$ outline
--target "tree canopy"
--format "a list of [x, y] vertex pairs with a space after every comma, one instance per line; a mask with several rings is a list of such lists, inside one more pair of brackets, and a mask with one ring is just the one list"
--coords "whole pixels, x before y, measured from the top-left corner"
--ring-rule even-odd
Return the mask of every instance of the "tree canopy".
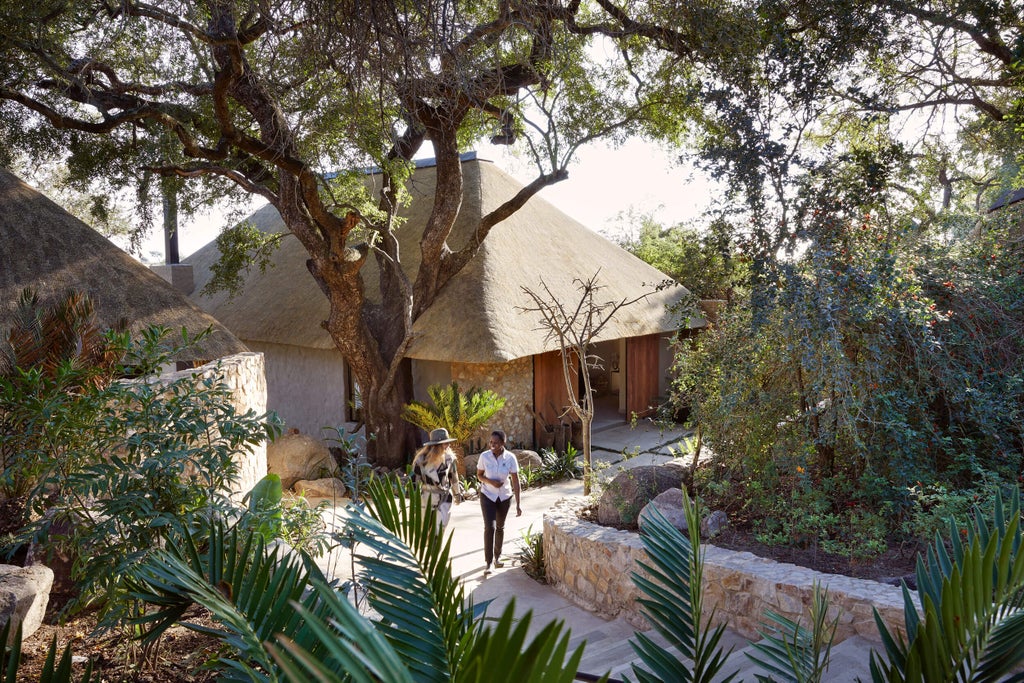
[[[318, 0], [18, 1], [0, 7], [0, 137], [8, 149], [40, 154], [65, 149], [72, 178], [102, 177], [114, 187], [155, 188], [157, 179], [182, 181], [183, 204], [242, 192], [264, 198], [277, 208], [293, 237], [309, 252], [308, 270], [332, 304], [324, 325], [356, 374], [375, 447], [385, 464], [398, 464], [412, 451], [400, 407], [411, 399], [411, 370], [404, 354], [413, 322], [432, 302], [440, 288], [470, 260], [490, 230], [542, 188], [566, 178], [573, 151], [592, 139], [647, 135], [688, 150], [708, 172], [727, 181], [728, 193], [718, 210], [730, 242], [749, 259], [750, 285], [762, 321], [768, 307], [786, 299], [795, 256], [815, 252], [824, 271], [844, 253], [848, 232], [867, 215], [886, 240], [906, 229], [970, 232], [968, 217], [1013, 181], [1020, 145], [1022, 13], [1018, 2], [885, 0], [619, 3], [608, 0], [481, 3], [463, 0], [324, 2]], [[522, 146], [537, 164], [537, 178], [481, 220], [470, 244], [448, 243], [462, 195], [460, 151], [485, 143]], [[437, 162], [438, 181], [433, 210], [422, 234], [419, 271], [405, 272], [394, 235], [412, 158], [429, 142]], [[359, 172], [370, 165], [383, 171], [378, 193], [368, 193]], [[377, 281], [365, 282], [362, 265], [372, 258], [379, 266]], [[384, 293], [378, 304], [365, 297], [368, 287]]]

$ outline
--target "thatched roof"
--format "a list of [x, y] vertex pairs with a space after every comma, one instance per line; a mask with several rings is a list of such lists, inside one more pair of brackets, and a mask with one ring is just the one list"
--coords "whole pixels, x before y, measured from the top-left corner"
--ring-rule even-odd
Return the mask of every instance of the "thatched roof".
[[177, 360], [210, 360], [249, 350], [234, 335], [165, 281], [108, 240], [8, 171], [0, 167], [0, 333], [6, 333], [23, 289], [29, 287], [36, 290], [42, 303], [51, 303], [69, 289], [87, 293], [93, 302], [100, 328], [113, 327], [120, 319], [127, 319], [132, 330], [137, 331], [152, 325], [163, 325], [176, 332], [185, 327], [192, 335], [212, 326], [213, 332], [196, 348], [182, 354]]
[[[679, 322], [667, 309], [688, 293], [679, 284], [654, 293], [655, 285], [665, 280], [665, 275], [574, 220], [536, 196], [511, 217], [493, 228], [477, 255], [441, 292], [433, 306], [416, 321], [409, 356], [416, 359], [481, 363], [504, 362], [558, 348], [539, 327], [537, 316], [520, 311], [532, 303], [521, 287], [540, 290], [542, 281], [565, 302], [579, 300], [573, 278], [590, 278], [599, 268], [600, 300], [632, 299], [646, 292], [654, 292], [644, 300], [621, 310], [600, 339], [631, 337], [675, 330]], [[328, 302], [310, 277], [305, 265], [308, 256], [296, 239], [285, 238], [274, 259], [275, 266], [262, 275], [257, 270], [248, 275], [243, 292], [232, 300], [224, 293], [196, 300], [242, 339], [320, 348], [334, 346], [320, 324], [328, 316]], [[465, 243], [479, 218], [513, 196], [523, 186], [489, 162], [473, 159], [463, 163], [464, 197], [460, 216], [448, 243], [455, 250]], [[408, 219], [398, 233], [405, 270], [414, 276], [419, 264], [418, 236], [432, 207], [436, 168], [420, 167], [411, 180], [412, 203], [402, 213]], [[197, 291], [209, 280], [209, 268], [220, 254], [212, 242], [185, 260], [194, 266]], [[276, 211], [268, 205], [250, 218], [260, 230], [278, 232], [284, 227]], [[367, 264], [366, 282], [376, 282], [375, 265]]]

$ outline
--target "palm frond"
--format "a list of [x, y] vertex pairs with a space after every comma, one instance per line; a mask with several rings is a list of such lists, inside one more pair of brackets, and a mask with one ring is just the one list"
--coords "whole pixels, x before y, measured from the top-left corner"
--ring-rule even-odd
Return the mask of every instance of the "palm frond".
[[[276, 635], [276, 643], [268, 644], [268, 649], [292, 683], [335, 681], [353, 681], [357, 683], [376, 683], [380, 681], [399, 683], [415, 681], [406, 664], [385, 637], [340, 594], [322, 581], [315, 581], [312, 586], [326, 609], [325, 614], [312, 613], [303, 604], [294, 604], [295, 611], [305, 622], [317, 641], [324, 644], [323, 651], [315, 656], [307, 647], [284, 635]], [[347, 673], [348, 677], [342, 677], [340, 673]]]
[[526, 683], [570, 683], [574, 681], [585, 647], [581, 644], [573, 652], [569, 652], [570, 633], [563, 622], [557, 620], [549, 623], [531, 640], [527, 640], [533, 613], [528, 612], [516, 621], [514, 599], [503, 611], [492, 628], [482, 631], [465, 658], [468, 665], [462, 669], [458, 680], [474, 683], [489, 683], [496, 680], [519, 681]]
[[450, 539], [446, 541], [436, 521], [436, 512], [429, 505], [424, 512], [418, 487], [392, 489], [385, 481], [372, 481], [368, 487], [368, 511], [353, 505], [346, 529], [358, 543], [371, 550], [372, 554], [356, 554], [361, 570], [359, 580], [366, 588], [370, 604], [383, 618], [378, 627], [415, 670], [418, 680], [444, 680], [459, 668], [459, 662], [478, 630], [474, 623], [475, 610], [460, 581], [452, 574], [450, 564]]
[[757, 679], [763, 683], [770, 681], [783, 681], [787, 683], [819, 683], [827, 670], [834, 635], [839, 616], [831, 621], [827, 621], [828, 603], [827, 591], [815, 583], [810, 617], [811, 629], [807, 629], [798, 621], [794, 621], [774, 612], [768, 612], [766, 616], [771, 623], [770, 632], [762, 633], [763, 639], [751, 646], [760, 656], [747, 653], [748, 657], [770, 673], [769, 677], [758, 675]]
[[[317, 651], [316, 642], [303, 627], [303, 620], [290, 605], [295, 601], [313, 613], [322, 613], [326, 610], [308, 590], [312, 581], [326, 582], [316, 565], [306, 556], [291, 554], [279, 558], [278, 549], [268, 550], [258, 532], [250, 531], [240, 535], [237, 529], [226, 530], [222, 523], [212, 523], [209, 532], [203, 539], [204, 549], [193, 534], [186, 531], [179, 540], [151, 557], [128, 579], [133, 597], [155, 606], [156, 610], [131, 622], [147, 629], [143, 642], [152, 642], [174, 623], [218, 636], [233, 650], [218, 660], [217, 665], [228, 680], [250, 680], [255, 667], [265, 672], [259, 679], [276, 680], [276, 667], [263, 644], [276, 634], [283, 633]], [[220, 627], [211, 628], [180, 621], [191, 604], [200, 604], [209, 610]]]
[[[633, 582], [646, 597], [638, 600], [655, 630], [677, 649], [682, 658], [673, 656], [643, 633], [637, 633], [631, 644], [644, 666], [633, 665], [633, 673], [639, 681], [678, 681], [702, 683], [716, 678], [731, 650], [723, 652], [720, 642], [725, 630], [723, 625], [713, 629], [705, 629], [702, 612], [702, 584], [703, 558], [698, 549], [700, 543], [698, 511], [684, 488], [684, 508], [689, 527], [689, 538], [673, 526], [657, 511], [647, 520], [641, 535], [650, 563], [638, 563], [650, 578], [638, 572], [633, 574]], [[720, 681], [726, 683], [734, 678], [733, 674]]]
[[876, 622], [882, 635], [885, 657], [873, 654], [871, 668], [873, 680], [930, 681], [953, 680], [992, 681], [1006, 680], [1024, 660], [1024, 619], [1021, 615], [1021, 603], [1024, 598], [1024, 553], [1020, 552], [1022, 537], [1019, 491], [1014, 490], [1007, 508], [1001, 495], [996, 498], [990, 520], [977, 509], [972, 520], [963, 531], [967, 539], [961, 540], [961, 531], [951, 524], [950, 551], [941, 538], [937, 538], [924, 559], [919, 558], [917, 570], [918, 587], [917, 594], [922, 614], [918, 615], [911, 593], [904, 585], [906, 639], [891, 633], [876, 613]]

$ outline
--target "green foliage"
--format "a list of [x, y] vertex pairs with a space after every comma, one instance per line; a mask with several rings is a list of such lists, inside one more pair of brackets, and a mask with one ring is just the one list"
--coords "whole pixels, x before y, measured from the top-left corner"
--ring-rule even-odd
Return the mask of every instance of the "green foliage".
[[402, 681], [493, 680], [495, 671], [508, 672], [508, 680], [571, 683], [582, 654], [582, 646], [569, 653], [569, 636], [560, 622], [552, 622], [529, 639], [530, 615], [515, 619], [514, 603], [501, 612], [492, 628], [484, 628], [479, 620], [481, 610], [474, 606], [450, 568], [450, 541], [437, 531], [432, 508], [424, 513], [415, 487], [407, 495], [382, 480], [369, 484], [369, 507], [351, 506], [347, 532], [370, 552], [358, 555], [361, 572], [358, 579], [380, 619], [370, 620], [356, 611], [346, 594], [329, 585], [306, 556], [281, 556], [266, 546], [258, 534], [225, 529], [221, 523], [211, 523], [209, 533], [200, 538], [187, 532], [179, 541], [154, 554], [133, 573], [137, 596], [159, 609], [137, 623], [149, 624], [148, 641], [156, 638], [195, 602], [208, 608], [219, 626], [210, 630], [194, 624], [183, 624], [219, 636], [229, 646], [213, 665], [226, 680], [303, 681], [379, 680]]
[[[11, 328], [0, 341], [0, 492], [6, 498], [25, 496], [38, 486], [52, 457], [73, 452], [80, 437], [74, 431], [86, 429], [95, 419], [100, 406], [90, 396], [115, 379], [135, 372], [122, 363], [129, 349], [127, 335], [101, 331], [95, 324], [92, 301], [82, 294], [70, 290], [50, 307], [42, 307], [34, 290], [25, 289], [21, 294]], [[55, 441], [50, 434], [62, 434]]]
[[631, 644], [646, 669], [633, 664], [633, 673], [637, 681], [651, 683], [663, 681], [706, 682], [717, 680], [727, 683], [735, 677], [735, 673], [722, 678], [718, 675], [731, 651], [723, 652], [719, 644], [726, 627], [706, 628], [710, 620], [703, 617], [703, 558], [700, 549], [700, 514], [684, 487], [683, 503], [689, 531], [688, 537], [673, 526], [656, 510], [640, 534], [650, 562], [639, 562], [642, 572], [633, 573], [633, 581], [644, 597], [637, 599], [654, 629], [678, 651], [681, 658], [667, 657], [664, 648], [642, 632], [637, 632]]
[[721, 220], [712, 221], [704, 232], [681, 224], [666, 228], [658, 225], [650, 215], [638, 215], [631, 212], [619, 217], [619, 221], [635, 226], [619, 243], [623, 248], [685, 286], [698, 299], [733, 299], [736, 289], [741, 287], [745, 278], [743, 264], [737, 259], [731, 235], [734, 227]]
[[[19, 388], [31, 387], [31, 400], [13, 407], [5, 402], [5, 417], [13, 411], [22, 434], [4, 433], [4, 440], [19, 440], [21, 455], [33, 464], [29, 506], [35, 515], [18, 537], [21, 542], [32, 540], [40, 544], [45, 554], [63, 548], [73, 559], [72, 576], [80, 593], [69, 610], [99, 601], [110, 625], [133, 608], [122, 583], [128, 570], [165, 541], [170, 532], [178, 532], [204, 518], [226, 514], [234, 508], [226, 495], [239, 474], [236, 458], [281, 431], [276, 417], [239, 413], [233, 406], [231, 393], [218, 372], [185, 374], [175, 379], [142, 379], [100, 383], [82, 381], [95, 375], [96, 369], [62, 361], [51, 376], [38, 368], [18, 373]], [[116, 377], [165, 365], [175, 350], [164, 343], [165, 332], [154, 327], [126, 345], [117, 365], [106, 371]], [[6, 396], [9, 384], [0, 380]]]
[[810, 631], [800, 623], [770, 611], [766, 615], [772, 629], [768, 632], [761, 631], [762, 640], [751, 644], [757, 655], [748, 652], [747, 656], [771, 674], [770, 676], [756, 675], [761, 683], [776, 681], [787, 683], [821, 683], [828, 669], [832, 644], [840, 615], [836, 615], [832, 620], [828, 619], [829, 606], [827, 590], [815, 582], [810, 614]]
[[873, 654], [871, 661], [872, 680], [877, 681], [941, 681], [964, 680], [980, 681], [1019, 680], [1020, 675], [1009, 676], [1024, 660], [1024, 614], [1020, 610], [1024, 596], [1024, 553], [1020, 552], [1022, 539], [1019, 489], [1014, 489], [1008, 500], [1002, 495], [996, 496], [990, 516], [977, 511], [969, 525], [960, 528], [951, 520], [948, 538], [936, 537], [925, 558], [919, 558], [917, 569], [917, 600], [905, 585], [903, 589], [906, 636], [890, 632], [877, 614], [875, 619], [883, 639], [885, 657]]
[[520, 561], [520, 565], [526, 574], [536, 581], [546, 584], [546, 568], [544, 556], [543, 532], [533, 532], [531, 525], [522, 532], [518, 555]]
[[457, 382], [452, 382], [449, 386], [431, 385], [427, 391], [431, 403], [414, 401], [404, 406], [402, 418], [427, 432], [440, 428], [447, 429], [451, 437], [456, 439], [460, 444], [466, 441], [505, 405], [505, 399], [492, 391], [474, 387], [462, 393]]
[[280, 539], [284, 541], [292, 548], [318, 557], [329, 549], [329, 538], [322, 512], [326, 502], [311, 508], [305, 499], [300, 497], [286, 501], [279, 476], [275, 474], [267, 474], [244, 498], [242, 503], [248, 503], [248, 508], [239, 521], [240, 525], [253, 528], [267, 543]]
[[539, 454], [543, 462], [542, 479], [546, 482], [553, 482], [568, 479], [577, 479], [583, 476], [583, 467], [579, 459], [579, 452], [571, 443], [567, 443], [564, 451], [559, 452], [554, 449], [543, 449]]
[[345, 486], [349, 497], [356, 502], [362, 501], [368, 484], [374, 477], [373, 466], [368, 462], [365, 454], [366, 442], [365, 438], [358, 434], [350, 434], [342, 427], [331, 427], [321, 430], [326, 432], [325, 441], [331, 445], [339, 469], [338, 474]]
[[216, 236], [216, 244], [221, 256], [211, 267], [212, 276], [199, 294], [209, 296], [221, 290], [227, 291], [232, 298], [240, 292], [244, 276], [251, 268], [257, 267], [262, 274], [273, 265], [271, 257], [283, 238], [283, 234], [266, 234], [247, 221], [226, 228]]
[[[929, 237], [911, 222], [869, 210], [857, 216], [856, 207], [834, 184], [811, 193], [822, 208], [807, 209], [806, 224], [814, 230], [815, 246], [774, 273], [774, 281], [723, 313], [714, 327], [682, 343], [677, 359], [676, 402], [691, 408], [717, 461], [698, 481], [711, 486], [723, 509], [744, 509], [777, 539], [805, 515], [786, 510], [801, 509], [834, 526], [821, 541], [837, 542], [833, 549], [854, 555], [879, 551], [884, 537], [922, 531], [928, 526], [905, 493], [920, 482], [973, 496], [994, 484], [1016, 482], [1022, 470], [1021, 452], [1011, 444], [1020, 438], [1024, 382], [1024, 348], [1016, 341], [1024, 312], [1019, 305], [1022, 282], [1016, 275], [1017, 243], [1004, 226], [976, 245], [947, 245]], [[842, 539], [841, 529], [854, 525], [868, 537]], [[787, 504], [772, 504], [775, 495]]]

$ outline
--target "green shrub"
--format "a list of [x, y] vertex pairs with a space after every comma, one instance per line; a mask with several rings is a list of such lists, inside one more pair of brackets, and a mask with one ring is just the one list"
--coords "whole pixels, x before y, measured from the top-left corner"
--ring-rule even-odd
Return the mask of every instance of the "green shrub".
[[[204, 519], [235, 515], [235, 506], [227, 496], [238, 477], [237, 457], [280, 433], [280, 424], [274, 415], [240, 414], [233, 406], [231, 392], [219, 375], [185, 374], [170, 382], [151, 378], [89, 385], [72, 379], [90, 369], [63, 362], [50, 382], [39, 370], [24, 371], [19, 378], [32, 377], [35, 401], [20, 409], [26, 418], [18, 423], [33, 430], [21, 436], [35, 462], [34, 476], [39, 478], [28, 499], [34, 516], [17, 540], [38, 543], [46, 554], [60, 549], [72, 557], [72, 576], [80, 594], [67, 608], [73, 609], [93, 603], [102, 604], [108, 625], [133, 609], [122, 580], [128, 571], [164, 542], [170, 532], [192, 527]], [[154, 327], [127, 345], [116, 374], [127, 375], [135, 368], [154, 368], [164, 364], [175, 350], [164, 344], [165, 332]]]

